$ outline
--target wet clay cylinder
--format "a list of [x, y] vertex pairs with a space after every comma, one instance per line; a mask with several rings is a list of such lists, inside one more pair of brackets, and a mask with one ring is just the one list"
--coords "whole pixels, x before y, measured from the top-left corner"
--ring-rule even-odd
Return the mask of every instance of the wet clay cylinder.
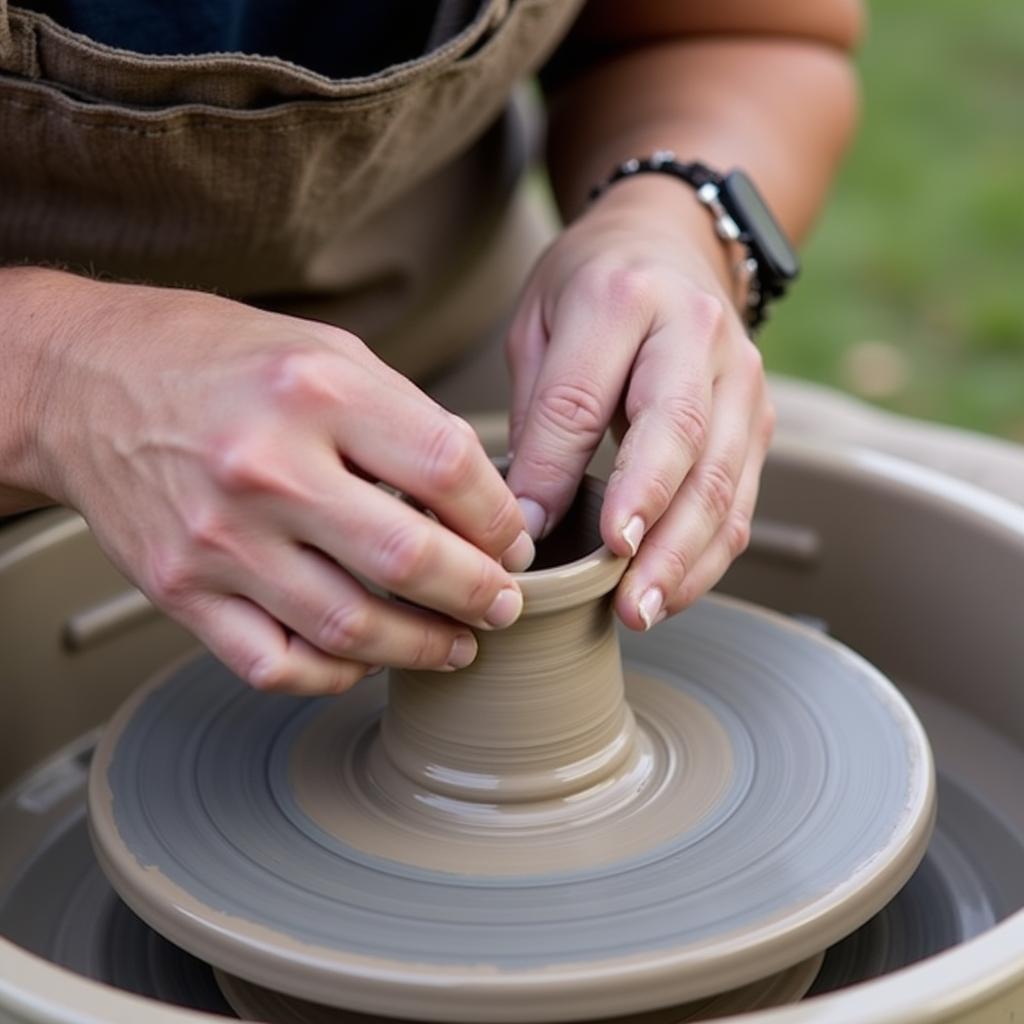
[[572, 797], [614, 778], [638, 753], [638, 729], [626, 700], [621, 657], [612, 608], [612, 593], [627, 564], [600, 545], [599, 522], [602, 485], [588, 478], [562, 526], [540, 546], [536, 571], [518, 576], [525, 598], [522, 617], [507, 630], [479, 633], [479, 655], [472, 665], [456, 674], [391, 670], [388, 707], [382, 722], [380, 742], [389, 761], [412, 785], [458, 800], [500, 805]]

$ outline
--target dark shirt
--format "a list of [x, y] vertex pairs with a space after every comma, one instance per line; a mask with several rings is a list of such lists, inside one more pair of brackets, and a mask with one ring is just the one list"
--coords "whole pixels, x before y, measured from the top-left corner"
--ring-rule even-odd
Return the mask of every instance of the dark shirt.
[[61, 25], [101, 43], [148, 55], [237, 53], [278, 57], [332, 78], [364, 76], [424, 55], [451, 38], [472, 20], [482, 0], [251, 0], [21, 0], [19, 6], [48, 15]]

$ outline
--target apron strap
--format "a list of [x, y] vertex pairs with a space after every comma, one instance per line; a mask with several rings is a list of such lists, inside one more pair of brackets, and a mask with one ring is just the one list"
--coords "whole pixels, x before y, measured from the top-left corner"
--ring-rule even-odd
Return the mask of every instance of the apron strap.
[[11, 56], [12, 56], [13, 44], [8, 13], [8, 0], [0, 0], [0, 61]]
[[0, 71], [20, 76], [32, 78], [38, 77], [38, 69], [36, 49], [37, 43], [33, 15], [29, 12], [11, 8], [9, 0], [0, 0]]

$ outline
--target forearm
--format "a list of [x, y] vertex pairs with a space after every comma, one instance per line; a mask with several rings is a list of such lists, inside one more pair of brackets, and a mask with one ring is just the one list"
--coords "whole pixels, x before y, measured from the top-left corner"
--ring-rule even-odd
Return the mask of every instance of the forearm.
[[65, 319], [59, 293], [62, 282], [75, 280], [69, 275], [38, 268], [0, 268], [0, 439], [0, 516], [49, 504], [53, 501], [40, 442], [42, 417], [46, 414], [48, 402], [48, 364], [59, 358], [58, 352], [71, 328]]
[[[605, 54], [561, 85], [550, 100], [549, 162], [562, 213], [570, 220], [584, 207], [590, 186], [606, 178], [611, 168], [623, 159], [672, 148], [681, 160], [697, 159], [717, 168], [741, 167], [751, 175], [788, 233], [797, 240], [805, 233], [823, 201], [837, 163], [851, 135], [856, 117], [857, 88], [845, 46], [853, 43], [859, 26], [848, 23], [830, 33], [826, 27], [810, 25], [804, 34], [789, 25], [774, 33], [758, 27], [744, 27], [742, 23], [705, 26], [709, 31], [638, 31], [632, 41], [620, 25], [615, 29], [628, 37], [613, 50], [601, 45], [601, 25], [591, 29], [590, 46]], [[586, 15], [580, 29], [588, 30]]]

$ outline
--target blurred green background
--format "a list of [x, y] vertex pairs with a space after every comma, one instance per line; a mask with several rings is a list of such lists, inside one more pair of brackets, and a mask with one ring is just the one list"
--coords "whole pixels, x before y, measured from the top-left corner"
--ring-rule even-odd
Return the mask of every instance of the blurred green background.
[[779, 305], [761, 338], [769, 369], [834, 385], [893, 410], [1024, 440], [1024, 0], [877, 0], [869, 6], [870, 29], [859, 58], [865, 99], [860, 131], [821, 223], [804, 250], [804, 275], [789, 298]]

